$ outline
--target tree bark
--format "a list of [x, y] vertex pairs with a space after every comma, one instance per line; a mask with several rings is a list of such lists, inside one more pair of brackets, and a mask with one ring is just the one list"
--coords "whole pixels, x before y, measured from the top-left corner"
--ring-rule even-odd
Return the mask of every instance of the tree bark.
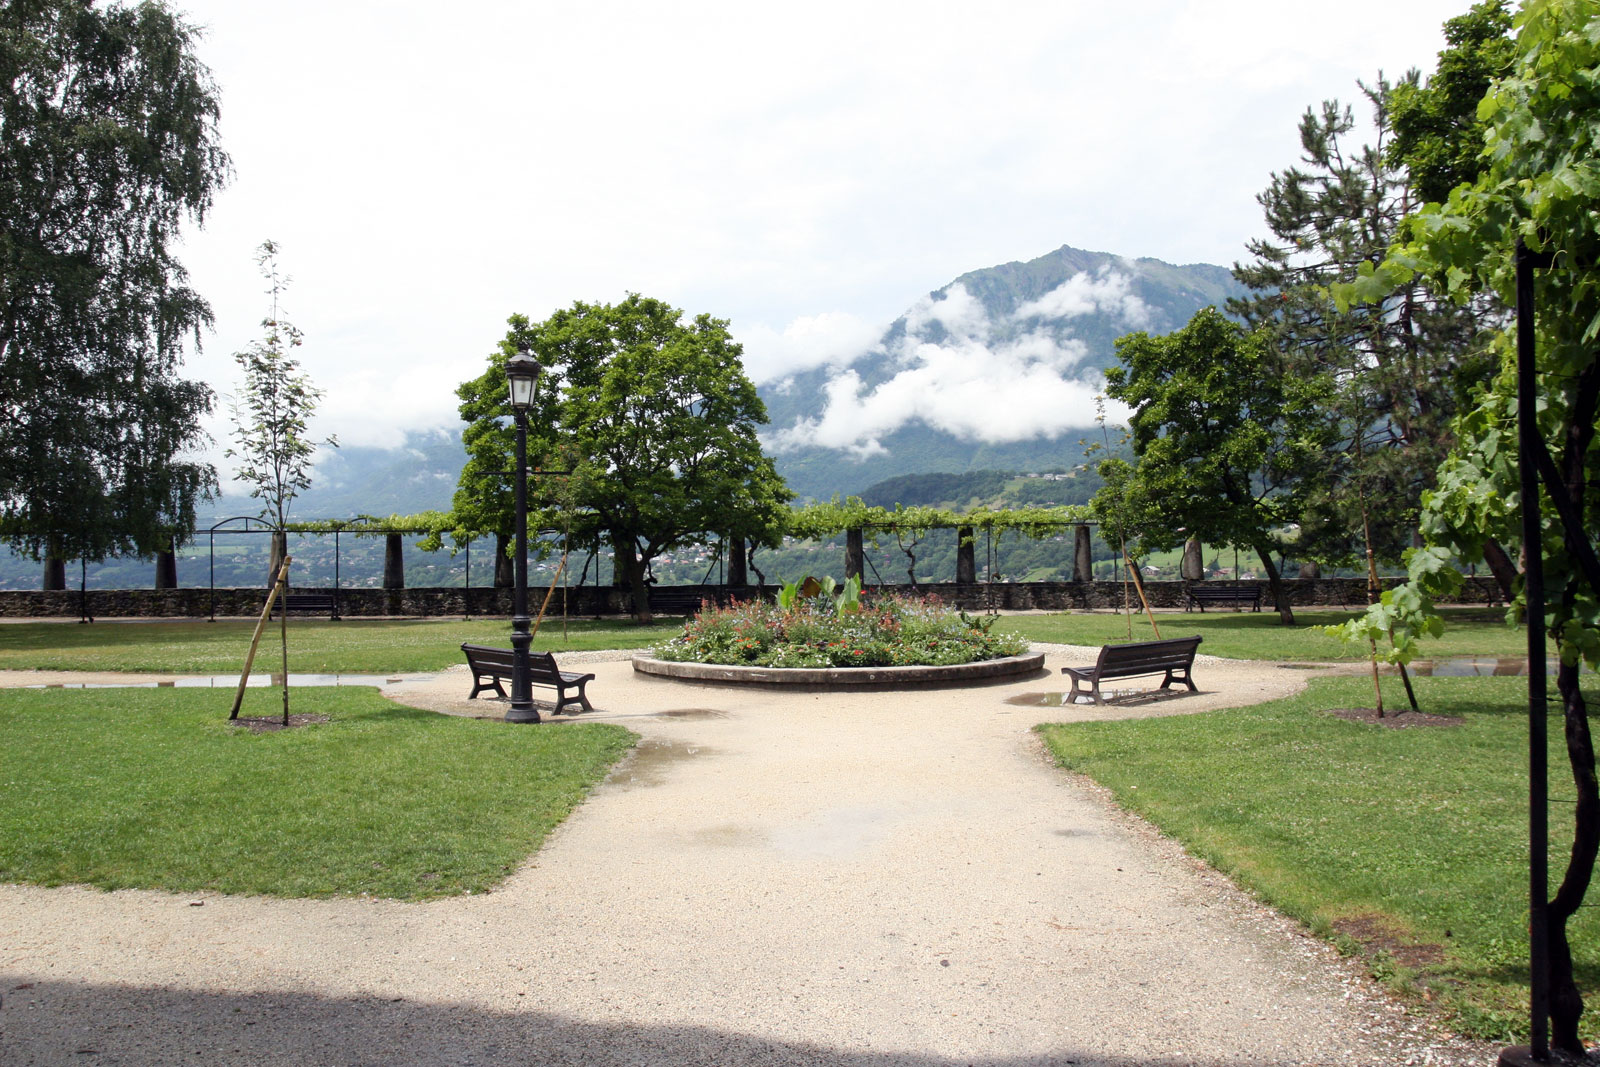
[[510, 554], [510, 536], [503, 533], [495, 533], [495, 560], [493, 584], [494, 589], [511, 589], [514, 585], [514, 563]]
[[[1600, 848], [1600, 789], [1597, 785], [1594, 745], [1588, 723], [1586, 704], [1581, 692], [1579, 666], [1562, 663], [1557, 672], [1557, 688], [1562, 698], [1566, 746], [1576, 790], [1573, 843], [1563, 881], [1548, 906], [1549, 979], [1552, 1046], [1580, 1057], [1585, 1052], [1579, 1033], [1579, 1023], [1583, 1010], [1583, 1000], [1574, 976], [1567, 924], [1584, 899]], [[1542, 665], [1532, 664], [1529, 669], [1542, 669]]]
[[636, 543], [631, 536], [621, 535], [614, 538], [614, 566], [619, 584], [623, 584], [631, 591], [634, 608], [634, 618], [641, 623], [647, 623], [653, 620], [649, 598], [649, 588], [645, 580], [645, 569], [643, 561], [639, 557]]
[[1484, 543], [1483, 550], [1485, 561], [1497, 583], [1503, 598], [1509, 603], [1514, 597], [1514, 585], [1517, 574], [1517, 568], [1503, 547], [1496, 540], [1490, 539]]
[[271, 587], [275, 580], [283, 559], [287, 554], [287, 534], [283, 531], [275, 531], [270, 535], [269, 564], [266, 587]]
[[745, 539], [729, 536], [724, 538], [724, 550], [727, 569], [725, 584], [730, 587], [743, 588], [748, 585], [747, 559]]
[[1289, 602], [1288, 591], [1276, 566], [1272, 561], [1270, 547], [1264, 543], [1254, 546], [1262, 563], [1268, 579], [1269, 589], [1276, 609], [1284, 626], [1295, 626], [1293, 610]]
[[41, 588], [46, 591], [56, 591], [65, 589], [65, 559], [52, 555], [46, 555], [43, 565]]

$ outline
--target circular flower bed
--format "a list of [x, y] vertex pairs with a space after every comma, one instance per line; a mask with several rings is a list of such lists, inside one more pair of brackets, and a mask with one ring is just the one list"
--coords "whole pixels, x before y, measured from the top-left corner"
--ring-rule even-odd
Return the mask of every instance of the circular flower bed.
[[664, 661], [796, 669], [956, 665], [1010, 657], [1026, 652], [1029, 643], [1018, 634], [993, 630], [994, 617], [977, 618], [942, 607], [936, 599], [887, 594], [855, 600], [818, 596], [792, 601], [786, 608], [763, 602], [742, 603], [723, 608], [707, 608], [688, 622], [681, 634], [649, 650], [652, 657]]

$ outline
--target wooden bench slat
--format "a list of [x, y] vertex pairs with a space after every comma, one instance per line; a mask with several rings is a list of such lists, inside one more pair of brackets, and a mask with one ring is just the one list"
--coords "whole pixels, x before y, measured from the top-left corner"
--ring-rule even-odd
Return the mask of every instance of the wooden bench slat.
[[1165, 673], [1160, 689], [1166, 689], [1175, 681], [1183, 681], [1191, 692], [1198, 690], [1192, 679], [1192, 666], [1201, 636], [1102, 646], [1096, 664], [1091, 667], [1064, 667], [1060, 669], [1073, 680], [1069, 703], [1074, 703], [1079, 693], [1080, 681], [1091, 686], [1090, 694], [1096, 704], [1105, 704], [1100, 692], [1100, 680]]
[[[557, 697], [553, 714], [559, 714], [566, 704], [577, 703], [585, 710], [594, 710], [586, 695], [586, 683], [594, 679], [595, 674], [560, 671], [552, 653], [530, 651], [528, 655], [528, 675], [530, 683], [555, 689]], [[464, 643], [460, 647], [465, 654], [474, 678], [474, 688], [467, 699], [475, 699], [482, 690], [491, 688], [502, 698], [508, 697], [500, 682], [501, 678], [512, 678], [515, 672], [514, 650]], [[567, 696], [568, 689], [576, 689], [576, 697]]]

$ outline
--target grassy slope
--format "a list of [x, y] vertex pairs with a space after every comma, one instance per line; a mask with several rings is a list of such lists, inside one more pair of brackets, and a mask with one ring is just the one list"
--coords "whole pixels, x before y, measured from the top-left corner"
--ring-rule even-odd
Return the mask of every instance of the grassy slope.
[[[1326, 933], [1333, 929], [1392, 938], [1398, 959], [1423, 963], [1417, 978], [1424, 995], [1441, 1000], [1464, 1029], [1486, 1038], [1507, 1039], [1526, 1025], [1526, 688], [1518, 678], [1419, 678], [1424, 710], [1464, 717], [1462, 727], [1386, 729], [1327, 716], [1326, 708], [1368, 706], [1371, 688], [1363, 679], [1316, 680], [1305, 695], [1255, 707], [1172, 718], [1048, 726], [1040, 728], [1061, 763], [1111, 788], [1119, 804], [1141, 815], [1280, 909]], [[1565, 752], [1552, 750], [1552, 885], [1563, 869], [1570, 840], [1571, 785], [1563, 787]], [[1600, 987], [1600, 922], [1586, 909], [1573, 924], [1573, 938], [1581, 987]], [[1375, 962], [1380, 973], [1394, 964], [1382, 955]]]
[[[394, 705], [363, 688], [296, 689], [292, 711], [327, 715], [330, 722], [259, 735], [226, 723], [226, 702], [209, 690], [0, 691], [0, 811], [0, 881], [308, 896], [364, 894], [413, 899], [484, 890], [518, 867], [633, 742], [631, 732], [609, 724], [576, 724], [532, 729], [444, 716]], [[244, 715], [276, 715], [279, 690], [252, 690]]]

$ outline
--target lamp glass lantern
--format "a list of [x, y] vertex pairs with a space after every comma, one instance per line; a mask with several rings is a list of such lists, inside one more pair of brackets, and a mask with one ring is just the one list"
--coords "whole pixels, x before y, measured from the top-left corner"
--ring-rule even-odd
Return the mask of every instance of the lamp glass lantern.
[[542, 368], [524, 346], [507, 361], [506, 370], [510, 391], [511, 406], [520, 411], [527, 411], [532, 405], [534, 394]]

